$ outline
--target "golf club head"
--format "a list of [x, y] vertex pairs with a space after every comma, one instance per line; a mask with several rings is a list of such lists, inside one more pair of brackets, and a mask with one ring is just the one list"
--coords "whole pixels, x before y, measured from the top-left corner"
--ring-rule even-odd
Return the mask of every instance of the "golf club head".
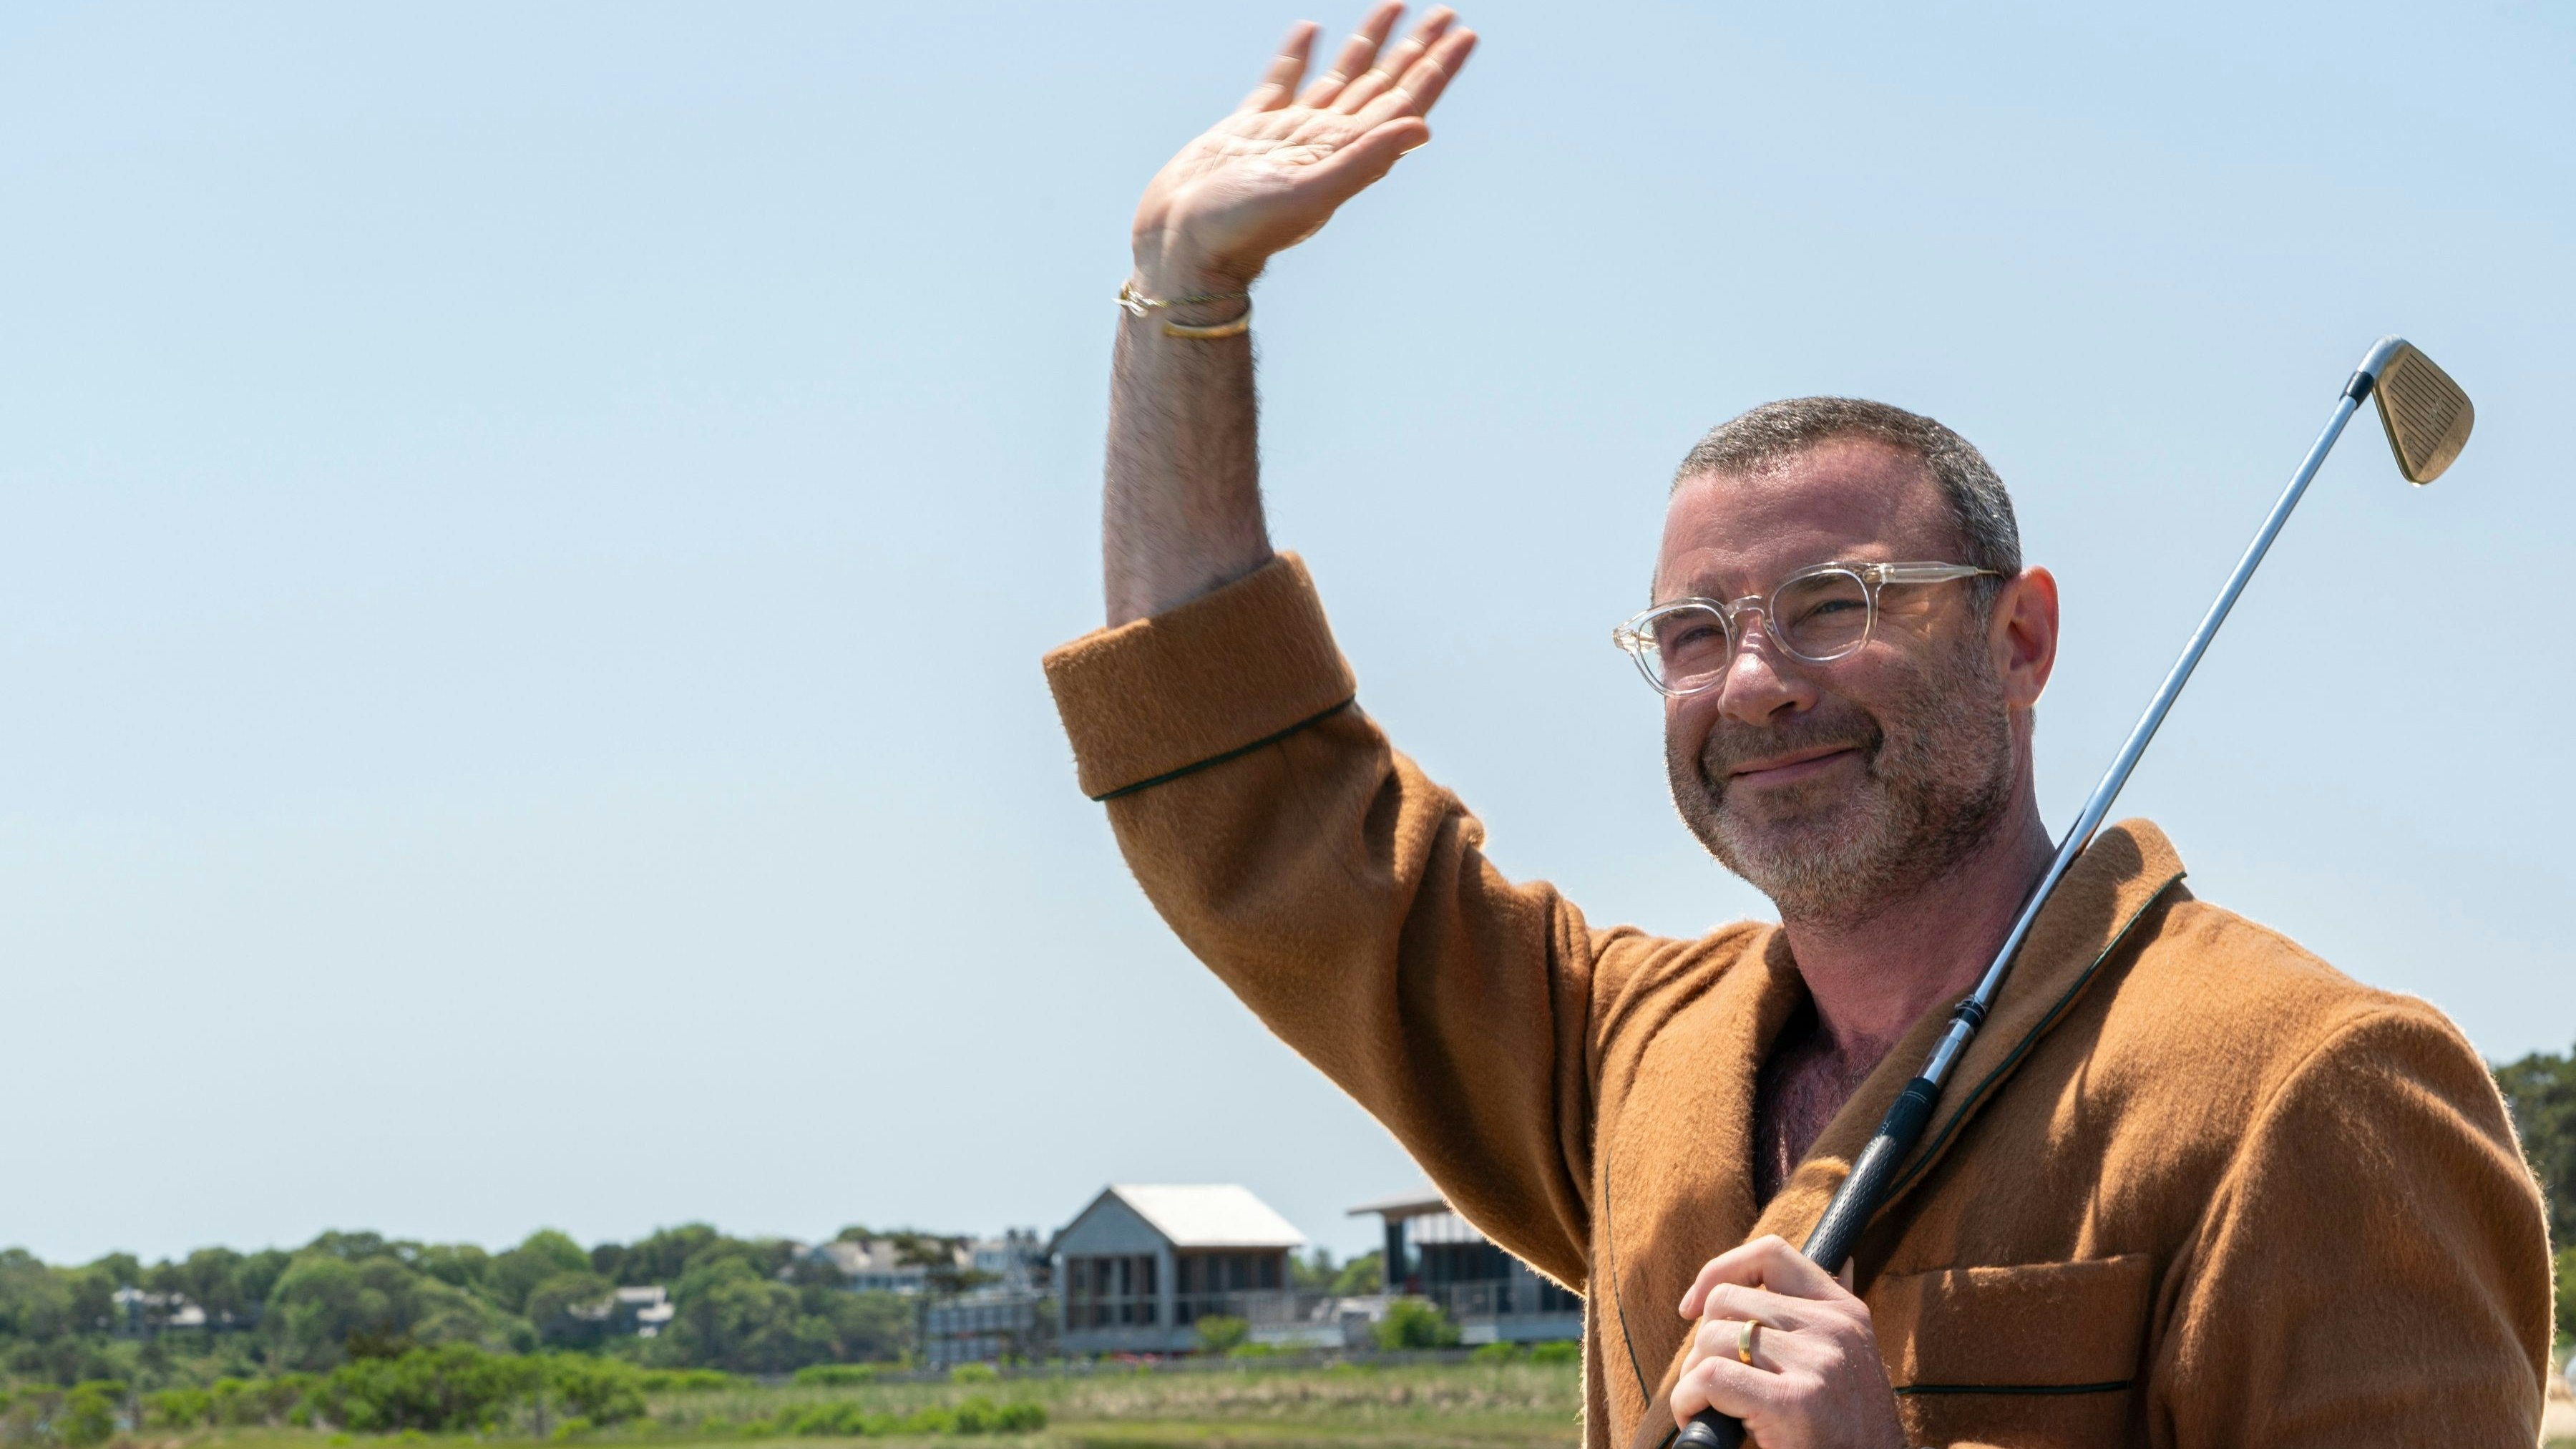
[[2393, 337], [2384, 340], [2373, 352], [2384, 354], [2372, 392], [2382, 424], [2400, 470], [2410, 483], [2424, 485], [2439, 477], [2460, 454], [2472, 431], [2475, 411], [2466, 393], [2440, 368], [2410, 343]]

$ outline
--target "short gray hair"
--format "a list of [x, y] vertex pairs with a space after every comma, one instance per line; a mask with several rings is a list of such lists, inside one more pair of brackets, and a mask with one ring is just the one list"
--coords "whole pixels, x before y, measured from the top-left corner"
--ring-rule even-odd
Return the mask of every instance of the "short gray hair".
[[[1984, 456], [1968, 441], [1936, 420], [1879, 402], [1834, 396], [1817, 396], [1770, 402], [1752, 409], [1709, 431], [1680, 463], [1672, 487], [1699, 475], [1757, 472], [1832, 440], [1856, 437], [1885, 444], [1920, 460], [1941, 490], [1964, 542], [1965, 557], [1958, 561], [1993, 570], [2007, 579], [2021, 572], [2022, 558], [2016, 518], [2007, 490]], [[1980, 580], [1979, 598], [1990, 598], [1999, 580]]]

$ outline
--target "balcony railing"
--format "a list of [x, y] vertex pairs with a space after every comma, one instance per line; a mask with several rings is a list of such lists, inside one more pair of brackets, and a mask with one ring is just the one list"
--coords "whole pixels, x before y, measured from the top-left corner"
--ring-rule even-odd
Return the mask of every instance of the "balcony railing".
[[[1320, 1329], [1342, 1322], [1353, 1315], [1374, 1319], [1377, 1300], [1291, 1290], [1268, 1290], [1213, 1294], [1178, 1295], [1174, 1303], [1177, 1326], [1187, 1327], [1206, 1317], [1224, 1316], [1245, 1320], [1259, 1337], [1267, 1330]], [[1453, 1322], [1465, 1323], [1513, 1318], [1542, 1318], [1580, 1312], [1579, 1301], [1562, 1294], [1543, 1294], [1539, 1285], [1525, 1280], [1496, 1280], [1439, 1285], [1420, 1295], [1439, 1307]]]

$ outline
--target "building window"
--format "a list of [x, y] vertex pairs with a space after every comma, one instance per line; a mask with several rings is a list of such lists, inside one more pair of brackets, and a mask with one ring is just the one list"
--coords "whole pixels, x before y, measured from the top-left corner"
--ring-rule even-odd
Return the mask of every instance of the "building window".
[[1157, 1258], [1153, 1255], [1117, 1255], [1067, 1258], [1066, 1324], [1069, 1331], [1124, 1326], [1155, 1326], [1158, 1322]]
[[1191, 1252], [1176, 1255], [1175, 1295], [1174, 1309], [1177, 1325], [1186, 1326], [1203, 1317], [1219, 1315], [1250, 1316], [1256, 1311], [1239, 1296], [1247, 1293], [1279, 1291], [1284, 1285], [1284, 1253], [1274, 1250], [1249, 1252]]

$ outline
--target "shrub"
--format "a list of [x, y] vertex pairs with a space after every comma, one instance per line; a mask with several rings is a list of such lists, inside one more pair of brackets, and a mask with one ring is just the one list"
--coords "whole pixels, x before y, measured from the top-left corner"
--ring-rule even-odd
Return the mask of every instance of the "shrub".
[[1277, 1345], [1257, 1342], [1249, 1342], [1236, 1345], [1226, 1350], [1225, 1356], [1230, 1359], [1250, 1359], [1271, 1357], [1276, 1355], [1281, 1351]]
[[1046, 1427], [1047, 1417], [1044, 1408], [1038, 1404], [1025, 1402], [997, 1404], [981, 1396], [971, 1396], [955, 1407], [952, 1432], [960, 1435], [1031, 1432]]
[[66, 1395], [54, 1421], [54, 1434], [71, 1449], [83, 1449], [105, 1443], [117, 1431], [116, 1402], [125, 1387], [112, 1381], [94, 1381], [77, 1385]]
[[1497, 1341], [1479, 1346], [1471, 1355], [1472, 1360], [1481, 1363], [1510, 1363], [1518, 1360], [1523, 1356], [1519, 1345], [1508, 1342]]
[[2558, 1333], [2564, 1339], [2576, 1339], [2576, 1246], [2560, 1251], [2556, 1260], [2556, 1309]]
[[185, 1430], [213, 1423], [214, 1399], [212, 1393], [205, 1389], [183, 1387], [165, 1390], [145, 1396], [142, 1405], [143, 1428]]
[[989, 1364], [977, 1363], [962, 1363], [952, 1367], [949, 1376], [952, 1383], [984, 1383], [996, 1381], [999, 1377], [998, 1371]]
[[852, 1436], [866, 1434], [868, 1416], [862, 1405], [851, 1401], [807, 1405], [804, 1409], [782, 1412], [777, 1425], [781, 1432], [807, 1436]]
[[1397, 1299], [1389, 1307], [1387, 1316], [1375, 1326], [1376, 1343], [1383, 1350], [1433, 1349], [1454, 1346], [1459, 1338], [1458, 1330], [1436, 1306], [1423, 1299]]
[[1251, 1327], [1246, 1319], [1221, 1315], [1207, 1315], [1196, 1320], [1196, 1332], [1206, 1350], [1217, 1353], [1222, 1353], [1248, 1342]]
[[1571, 1364], [1579, 1362], [1582, 1356], [1581, 1345], [1576, 1342], [1559, 1340], [1532, 1345], [1529, 1356], [1532, 1362], [1550, 1364]]
[[[733, 1375], [714, 1369], [694, 1368], [677, 1370], [661, 1369], [644, 1371], [639, 1375], [638, 1386], [645, 1393], [701, 1392], [734, 1388], [737, 1381]], [[804, 1382], [800, 1373], [798, 1382]]]
[[799, 1386], [817, 1386], [832, 1387], [865, 1384], [873, 1381], [878, 1371], [875, 1365], [834, 1363], [812, 1365], [796, 1370], [792, 1381]]
[[542, 1388], [552, 1366], [548, 1362], [490, 1353], [462, 1343], [410, 1350], [396, 1358], [357, 1359], [343, 1365], [314, 1387], [310, 1405], [344, 1428], [364, 1432], [392, 1432], [408, 1429], [447, 1431], [472, 1429]]
[[563, 1421], [554, 1428], [550, 1436], [553, 1441], [560, 1442], [566, 1441], [588, 1434], [595, 1427], [590, 1419], [583, 1417], [575, 1417]]
[[546, 1386], [589, 1425], [606, 1425], [642, 1416], [645, 1411], [640, 1372], [623, 1361], [578, 1354], [557, 1354], [544, 1360]]
[[998, 1406], [984, 1396], [969, 1396], [954, 1408], [952, 1422], [953, 1432], [963, 1435], [975, 1435], [990, 1432], [999, 1414]]

